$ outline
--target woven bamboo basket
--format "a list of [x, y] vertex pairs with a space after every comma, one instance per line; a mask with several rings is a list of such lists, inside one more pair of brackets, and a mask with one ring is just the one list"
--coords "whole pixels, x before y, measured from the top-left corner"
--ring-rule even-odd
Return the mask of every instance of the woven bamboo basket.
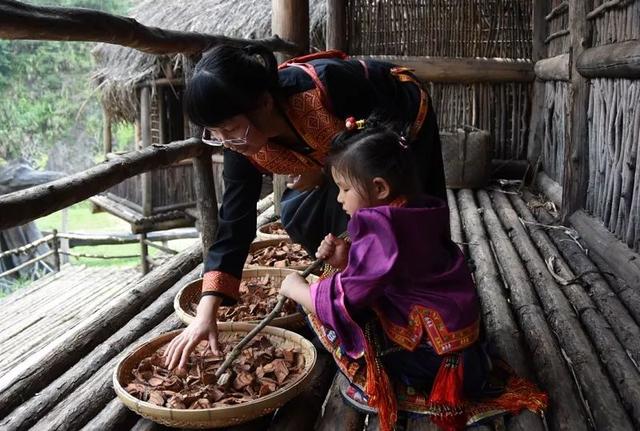
[[[174, 299], [174, 308], [178, 317], [187, 325], [196, 317], [190, 312], [190, 304], [199, 301], [202, 285], [202, 279], [198, 279], [184, 286], [178, 293]], [[296, 271], [292, 269], [286, 269], [260, 267], [256, 268], [243, 270], [242, 280], [270, 275], [276, 284], [280, 284], [285, 277], [289, 274]], [[304, 321], [304, 316], [298, 312], [294, 312], [296, 313], [274, 318], [269, 325], [282, 328], [295, 328], [300, 326]], [[306, 278], [311, 283], [317, 281], [319, 277], [311, 275]], [[255, 324], [262, 319], [246, 322]]]
[[[180, 428], [216, 428], [240, 424], [270, 413], [290, 400], [303, 390], [311, 377], [311, 372], [316, 362], [317, 353], [312, 343], [296, 333], [279, 328], [266, 326], [261, 332], [279, 347], [289, 348], [296, 347], [305, 357], [305, 367], [296, 380], [268, 395], [259, 399], [236, 405], [196, 410], [161, 407], [140, 400], [129, 394], [124, 388], [133, 380], [132, 371], [144, 358], [149, 356], [180, 333], [182, 329], [164, 334], [142, 345], [119, 362], [113, 374], [113, 383], [116, 394], [125, 405], [133, 411], [146, 418], [163, 425]], [[255, 326], [251, 324], [235, 322], [221, 322], [218, 327], [220, 339], [223, 343], [237, 335], [244, 336]]]
[[291, 238], [286, 234], [278, 234], [270, 233], [271, 229], [275, 226], [276, 227], [283, 228], [283, 227], [280, 221], [273, 221], [275, 222], [268, 223], [258, 228], [256, 232], [256, 236], [259, 241], [268, 240], [287, 240]]
[[[272, 246], [277, 246], [279, 243], [284, 242], [288, 244], [293, 244], [290, 238], [287, 237], [282, 239], [269, 239], [252, 242], [248, 250], [250, 254], [256, 251]], [[288, 269], [293, 269], [302, 271], [302, 270], [306, 269], [307, 265], [292, 265], [285, 268]], [[251, 265], [245, 265], [245, 268], [262, 268], [265, 266]], [[313, 259], [312, 257], [309, 258]]]

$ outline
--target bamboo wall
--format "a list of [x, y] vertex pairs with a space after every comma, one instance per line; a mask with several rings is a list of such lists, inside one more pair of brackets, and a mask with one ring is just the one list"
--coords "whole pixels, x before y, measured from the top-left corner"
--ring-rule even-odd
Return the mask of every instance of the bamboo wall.
[[[515, 59], [531, 59], [531, 0], [347, 0], [347, 29], [348, 53], [356, 55], [399, 55], [445, 57], [495, 57]], [[529, 118], [531, 102], [531, 85], [527, 83], [476, 84], [430, 83], [428, 85], [437, 112], [440, 128], [444, 130], [456, 128], [465, 124], [488, 130], [491, 134], [494, 145], [493, 157], [503, 159], [521, 159], [525, 157], [528, 137]]]
[[[587, 210], [604, 222], [605, 226], [632, 249], [640, 252], [640, 177], [640, 169], [636, 169], [640, 150], [640, 80], [598, 78], [590, 80], [589, 121], [589, 186], [587, 192]], [[640, 1], [634, 1], [619, 7], [608, 9], [592, 20], [593, 26], [594, 46], [598, 46], [640, 38]], [[595, 0], [594, 9], [606, 2], [601, 0]]]

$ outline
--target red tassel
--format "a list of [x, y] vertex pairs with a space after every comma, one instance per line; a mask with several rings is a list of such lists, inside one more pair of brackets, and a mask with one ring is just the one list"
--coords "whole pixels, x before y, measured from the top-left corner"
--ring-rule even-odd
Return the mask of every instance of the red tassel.
[[365, 391], [369, 399], [370, 406], [377, 408], [380, 427], [380, 431], [391, 431], [397, 420], [397, 404], [395, 394], [389, 378], [385, 370], [378, 362], [370, 342], [366, 343], [365, 357], [367, 368]]
[[432, 388], [429, 400], [430, 409], [433, 411], [432, 422], [437, 425], [445, 431], [452, 431], [464, 429], [465, 424], [465, 420], [463, 412], [463, 376], [464, 374], [463, 363], [461, 355], [456, 353], [445, 357], [441, 363]]

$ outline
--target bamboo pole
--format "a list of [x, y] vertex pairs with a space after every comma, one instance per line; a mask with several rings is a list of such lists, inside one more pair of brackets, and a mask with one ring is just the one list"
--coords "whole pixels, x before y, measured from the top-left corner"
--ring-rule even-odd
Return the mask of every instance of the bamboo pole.
[[285, 41], [276, 36], [263, 40], [237, 39], [192, 32], [175, 31], [145, 26], [131, 18], [114, 15], [99, 11], [82, 8], [68, 8], [36, 6], [11, 0], [4, 0], [0, 5], [0, 38], [97, 42], [117, 44], [152, 54], [188, 53], [193, 54], [203, 52], [216, 45], [229, 44], [242, 47], [251, 44], [263, 45], [275, 51], [296, 52], [300, 49], [293, 44]]

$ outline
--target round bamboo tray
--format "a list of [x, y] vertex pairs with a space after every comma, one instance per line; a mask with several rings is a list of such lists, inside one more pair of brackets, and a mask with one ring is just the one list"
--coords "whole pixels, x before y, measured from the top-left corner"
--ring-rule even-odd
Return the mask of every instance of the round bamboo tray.
[[279, 234], [269, 233], [272, 227], [276, 226], [280, 228], [284, 229], [280, 221], [276, 221], [274, 222], [268, 223], [262, 226], [257, 229], [256, 234], [257, 239], [261, 241], [264, 240], [269, 240], [276, 239], [278, 240], [289, 239], [288, 234]]
[[[124, 388], [133, 380], [132, 371], [144, 358], [149, 356], [180, 333], [182, 329], [164, 334], [142, 345], [120, 361], [113, 374], [113, 383], [116, 394], [127, 407], [142, 416], [162, 425], [180, 428], [217, 428], [244, 423], [270, 413], [290, 400], [303, 390], [310, 379], [312, 370], [316, 362], [317, 353], [312, 343], [296, 333], [279, 328], [267, 326], [260, 332], [280, 347], [290, 348], [295, 346], [305, 357], [305, 367], [296, 380], [268, 395], [242, 404], [205, 409], [174, 409], [158, 406], [138, 399], [128, 393]], [[219, 339], [223, 342], [237, 335], [244, 336], [255, 326], [251, 324], [235, 322], [221, 322], [218, 327]]]
[[[272, 246], [276, 246], [282, 242], [284, 242], [288, 244], [292, 244], [292, 240], [287, 237], [282, 239], [268, 239], [264, 240], [256, 241], [251, 244], [249, 248], [249, 254], [262, 249]], [[306, 269], [307, 265], [292, 265], [285, 268], [288, 269], [292, 269], [301, 271]], [[267, 266], [255, 265], [245, 265], [246, 268], [263, 268]], [[310, 259], [314, 259], [310, 257]]]
[[[174, 299], [174, 308], [178, 317], [187, 325], [191, 323], [196, 316], [190, 312], [190, 304], [199, 301], [202, 287], [202, 279], [198, 279], [184, 286], [178, 293]], [[285, 277], [296, 270], [290, 269], [270, 268], [264, 267], [258, 267], [256, 268], [243, 270], [242, 280], [260, 277], [267, 275], [271, 276], [275, 283], [280, 284]], [[283, 328], [295, 328], [300, 326], [304, 321], [304, 316], [298, 312], [275, 318], [269, 323], [272, 326]], [[311, 283], [317, 281], [318, 277], [314, 275], [311, 275], [306, 278]], [[262, 318], [246, 322], [255, 324], [260, 322]], [[218, 322], [221, 324], [226, 322]]]

